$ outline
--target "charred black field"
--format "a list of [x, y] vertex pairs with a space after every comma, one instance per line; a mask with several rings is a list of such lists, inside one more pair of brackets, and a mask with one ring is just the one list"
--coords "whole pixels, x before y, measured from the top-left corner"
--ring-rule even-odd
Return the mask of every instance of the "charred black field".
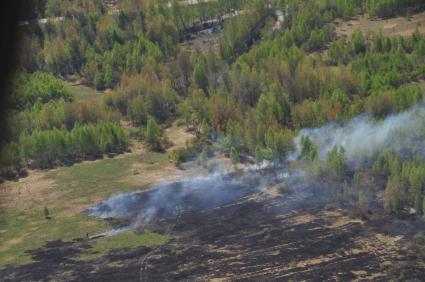
[[[217, 185], [213, 191], [202, 185], [196, 187], [194, 191], [178, 196], [179, 209], [169, 209], [176, 206], [176, 197], [164, 197], [165, 204], [147, 221], [138, 221], [136, 225], [130, 218], [141, 218], [126, 211], [114, 219], [110, 210], [106, 217], [116, 228], [130, 225], [139, 233], [150, 231], [170, 234], [172, 239], [162, 246], [114, 249], [101, 257], [82, 262], [79, 257], [90, 249], [92, 244], [97, 238], [76, 238], [70, 241], [49, 241], [42, 247], [30, 252], [34, 262], [26, 265], [6, 268], [0, 274], [4, 281], [187, 281], [233, 280], [242, 281], [250, 280], [307, 281], [329, 280], [333, 281], [364, 280], [387, 281], [393, 279], [422, 281], [425, 267], [405, 244], [419, 228], [423, 228], [423, 222], [412, 218], [397, 218], [384, 213], [377, 209], [368, 213], [367, 219], [350, 218], [342, 208], [332, 202], [330, 194], [318, 193], [313, 185], [296, 185], [292, 191], [283, 193], [277, 188], [269, 188], [280, 178], [276, 175], [262, 172], [248, 178], [229, 175], [220, 178], [224, 186]], [[139, 211], [149, 206], [156, 193], [165, 186], [158, 186], [146, 192], [141, 192], [131, 207]], [[184, 181], [165, 185], [181, 191], [186, 185]], [[226, 187], [236, 192], [230, 193], [223, 193]], [[105, 211], [105, 202], [97, 207]]]

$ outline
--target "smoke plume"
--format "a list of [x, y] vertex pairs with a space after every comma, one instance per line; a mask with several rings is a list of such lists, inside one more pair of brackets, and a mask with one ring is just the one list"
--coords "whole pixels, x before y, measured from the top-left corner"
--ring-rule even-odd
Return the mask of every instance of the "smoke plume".
[[413, 150], [423, 156], [423, 140], [422, 132], [425, 127], [425, 108], [423, 104], [415, 106], [404, 112], [391, 115], [383, 120], [378, 121], [367, 115], [362, 115], [355, 118], [350, 121], [345, 125], [336, 123], [332, 123], [319, 128], [301, 130], [295, 141], [297, 148], [296, 156], [298, 156], [301, 149], [301, 136], [307, 136], [316, 144], [318, 151], [319, 159], [325, 158], [327, 153], [335, 146], [343, 146], [346, 152], [346, 156], [349, 163], [357, 167], [361, 165], [365, 161], [372, 158], [383, 149], [390, 149], [402, 154]]
[[[245, 197], [257, 193], [265, 188], [278, 185], [286, 185], [300, 193], [303, 187], [315, 185], [303, 179], [304, 172], [302, 168], [292, 169], [265, 162], [260, 166], [255, 165], [238, 172], [218, 171], [207, 176], [187, 179], [176, 182], [159, 184], [148, 190], [116, 195], [98, 205], [87, 209], [88, 215], [101, 219], [113, 218], [128, 225], [104, 233], [107, 235], [154, 222], [163, 219], [176, 219], [184, 211], [188, 210], [195, 211], [212, 209], [236, 202]], [[389, 116], [383, 120], [377, 121], [366, 115], [354, 118], [345, 125], [334, 123], [315, 129], [303, 129], [295, 139], [297, 150], [289, 159], [299, 158], [301, 136], [308, 136], [317, 146], [320, 160], [325, 158], [327, 153], [335, 146], [341, 146], [345, 148], [347, 160], [351, 165], [358, 166], [377, 155], [382, 149], [391, 149], [403, 154], [415, 154], [415, 156], [424, 156], [425, 116], [425, 108], [423, 104], [412, 107], [407, 111]]]
[[234, 202], [246, 196], [251, 195], [257, 192], [262, 188], [277, 183], [287, 176], [287, 174], [278, 174], [274, 171], [268, 170], [269, 165], [264, 166], [254, 166], [246, 169], [240, 172], [217, 172], [205, 177], [199, 177], [176, 182], [159, 184], [146, 191], [140, 191], [131, 193], [121, 194], [114, 196], [96, 206], [87, 209], [88, 215], [101, 219], [107, 219], [111, 218], [120, 220], [124, 222], [130, 222], [133, 227], [150, 223], [159, 219], [175, 219], [184, 210], [190, 210], [194, 211], [217, 208], [217, 207]]

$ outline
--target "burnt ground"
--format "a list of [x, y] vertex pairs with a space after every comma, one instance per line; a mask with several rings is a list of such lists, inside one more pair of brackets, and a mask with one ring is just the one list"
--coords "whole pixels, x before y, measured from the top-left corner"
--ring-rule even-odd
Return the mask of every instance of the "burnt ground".
[[43, 247], [30, 252], [34, 262], [20, 266], [10, 266], [0, 272], [1, 281], [168, 281], [243, 280], [314, 281], [329, 280], [333, 281], [364, 280], [386, 281], [393, 279], [423, 281], [425, 272], [424, 264], [418, 260], [404, 247], [405, 241], [420, 228], [424, 226], [419, 220], [394, 218], [379, 212], [372, 213], [367, 221], [352, 219], [344, 215], [344, 211], [331, 204], [326, 204], [327, 200], [311, 192], [306, 192], [287, 195], [260, 192], [246, 196], [238, 201], [219, 207], [194, 212], [186, 211], [176, 220], [153, 225], [158, 233], [166, 229], [174, 238], [163, 246], [150, 248], [144, 247], [111, 251], [103, 257], [88, 261], [77, 260], [78, 256], [90, 247], [90, 240], [78, 239], [69, 242], [57, 241], [46, 243]]

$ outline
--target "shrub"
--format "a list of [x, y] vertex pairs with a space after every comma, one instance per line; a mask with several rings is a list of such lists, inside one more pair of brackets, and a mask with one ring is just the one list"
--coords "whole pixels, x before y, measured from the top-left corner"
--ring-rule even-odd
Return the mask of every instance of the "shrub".
[[145, 143], [153, 150], [159, 150], [162, 148], [161, 139], [161, 131], [159, 126], [155, 120], [154, 118], [150, 117], [148, 120], [146, 129], [145, 138]]

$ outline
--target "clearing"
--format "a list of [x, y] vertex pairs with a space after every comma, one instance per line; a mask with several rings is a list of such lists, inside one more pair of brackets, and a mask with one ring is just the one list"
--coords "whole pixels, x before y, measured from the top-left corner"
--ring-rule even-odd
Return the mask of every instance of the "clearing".
[[104, 92], [96, 90], [96, 89], [89, 87], [77, 82], [71, 82], [63, 80], [62, 82], [65, 84], [66, 88], [68, 88], [75, 98], [75, 100], [88, 101], [101, 101], [103, 96]]
[[[109, 230], [109, 223], [94, 220], [85, 214], [85, 209], [116, 193], [143, 189], [157, 182], [174, 180], [184, 177], [184, 171], [178, 169], [169, 161], [167, 153], [161, 153], [149, 152], [139, 144], [139, 149], [111, 158], [105, 158], [94, 161], [87, 161], [67, 167], [62, 167], [46, 171], [42, 170], [30, 171], [28, 177], [13, 181], [6, 181], [0, 185], [0, 192], [2, 219], [0, 223], [0, 269], [9, 264], [20, 264], [29, 262], [32, 258], [24, 251], [39, 247], [46, 241], [59, 239], [68, 240]], [[172, 148], [180, 147], [194, 136], [188, 133], [185, 127], [174, 125], [167, 130], [168, 137], [176, 143]], [[48, 208], [51, 219], [44, 219], [44, 207]]]
[[425, 10], [424, 12], [418, 13], [410, 17], [399, 17], [388, 19], [381, 19], [371, 18], [365, 15], [362, 15], [352, 20], [347, 21], [337, 20], [334, 22], [336, 29], [337, 36], [350, 36], [355, 30], [360, 29], [364, 34], [368, 34], [370, 32], [381, 32], [383, 36], [404, 36], [402, 37], [410, 36], [417, 29], [421, 34], [425, 34]]

